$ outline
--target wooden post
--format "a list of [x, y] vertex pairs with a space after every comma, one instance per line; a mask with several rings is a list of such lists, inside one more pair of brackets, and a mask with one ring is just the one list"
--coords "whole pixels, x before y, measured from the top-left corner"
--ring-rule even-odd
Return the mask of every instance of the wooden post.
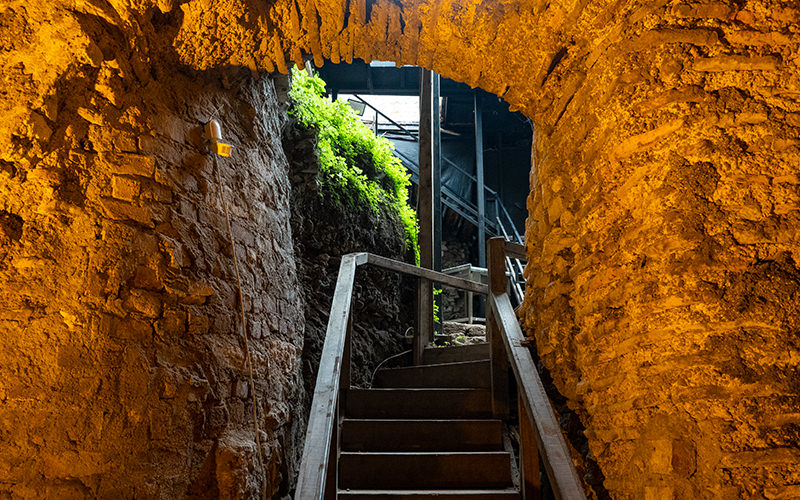
[[442, 189], [441, 178], [442, 156], [441, 148], [440, 97], [440, 77], [437, 73], [432, 73], [432, 101], [431, 114], [432, 136], [432, 160], [433, 190], [433, 269], [437, 271], [442, 271], [442, 214], [441, 193]]
[[478, 229], [478, 241], [479, 263], [479, 267], [486, 267], [486, 254], [485, 239], [486, 235], [485, 224], [485, 188], [484, 177], [483, 144], [482, 111], [479, 97], [477, 92], [474, 93], [474, 123], [475, 145], [476, 178], [477, 180], [477, 205], [478, 213], [477, 217]]
[[[503, 339], [492, 310], [487, 301], [486, 316], [486, 328], [487, 340], [490, 345], [492, 402], [493, 415], [497, 418], [506, 418], [509, 414], [509, 393], [508, 360]], [[489, 291], [489, 301], [493, 300], [492, 295], [499, 295], [507, 292], [507, 281], [505, 273], [505, 239], [497, 237], [487, 240]]]
[[527, 412], [521, 398], [519, 398], [518, 403], [520, 438], [520, 470], [521, 500], [541, 500], [541, 484], [539, 454], [538, 447], [533, 429]]
[[[420, 266], [432, 270], [434, 262], [434, 196], [433, 189], [434, 185], [433, 110], [433, 72], [420, 68], [420, 112], [419, 135], [419, 226]], [[427, 279], [421, 278], [418, 284], [417, 311], [417, 333], [414, 346], [414, 364], [421, 364], [423, 349], [432, 341], [433, 333], [433, 290], [432, 283]]]

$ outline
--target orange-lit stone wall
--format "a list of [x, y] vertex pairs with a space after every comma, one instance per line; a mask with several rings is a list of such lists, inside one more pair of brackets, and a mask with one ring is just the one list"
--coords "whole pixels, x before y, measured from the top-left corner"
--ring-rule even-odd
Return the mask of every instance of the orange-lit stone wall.
[[545, 79], [535, 115], [538, 124], [526, 236], [531, 261], [524, 319], [529, 332], [535, 334], [540, 355], [559, 388], [582, 417], [592, 451], [606, 478], [605, 485], [613, 498], [678, 499], [800, 498], [800, 148], [800, 10], [779, 2], [703, 3], [653, 2], [618, 15], [605, 11], [579, 16], [573, 38], [567, 38]]
[[[194, 374], [185, 351], [168, 342], [150, 350], [141, 338], [105, 354], [102, 331], [138, 331], [88, 321], [94, 310], [156, 326], [183, 292], [202, 304], [185, 304], [188, 331], [195, 313], [232, 322], [230, 268], [207, 163], [200, 158], [196, 123], [222, 102], [242, 143], [271, 143], [272, 128], [248, 130], [273, 108], [259, 105], [270, 85], [225, 75], [287, 69], [287, 60], [387, 60], [420, 65], [500, 95], [535, 122], [536, 136], [526, 239], [531, 260], [523, 320], [555, 382], [585, 424], [590, 449], [606, 478], [605, 487], [614, 499], [800, 498], [799, 262], [800, 146], [800, 14], [796, 3], [765, 0], [713, 1], [454, 1], [192, 0], [185, 2], [12, 2], [2, 10], [3, 76], [2, 172], [3, 288], [6, 329], [2, 391], [0, 483], [23, 491], [32, 484], [74, 489], [77, 498], [90, 486], [75, 477], [109, 478], [128, 493], [162, 472], [178, 483], [203, 464], [151, 463], [159, 444], [147, 434], [123, 434], [139, 414], [116, 401], [115, 427], [103, 420], [72, 436], [47, 418], [109, 418], [103, 403], [137, 388], [139, 401], [160, 401], [158, 371]], [[190, 288], [177, 294], [167, 289], [172, 250], [158, 235], [161, 213], [182, 214], [185, 209], [205, 228], [205, 214], [215, 214], [209, 242], [191, 232], [165, 233], [199, 269], [177, 271]], [[207, 368], [196, 378], [225, 389], [242, 377], [241, 349], [230, 334], [226, 349], [209, 347], [200, 358]], [[242, 185], [274, 191], [271, 205], [243, 195], [234, 213], [245, 225], [256, 212], [280, 227], [284, 218], [281, 179], [265, 175]], [[287, 337], [285, 370], [265, 378], [263, 393], [289, 402], [292, 337]], [[266, 236], [273, 248], [254, 242], [250, 273], [264, 262], [277, 267], [285, 260], [281, 236]], [[261, 342], [265, 353], [288, 331], [297, 308], [291, 296], [276, 298], [284, 323]], [[279, 150], [249, 154], [238, 175], [256, 175], [256, 165], [281, 165]], [[216, 461], [238, 472], [219, 484], [256, 481], [231, 453]], [[105, 467], [137, 472], [125, 488]], [[177, 420], [162, 425], [171, 436], [188, 430]], [[157, 418], [142, 416], [132, 428], [159, 427]], [[192, 448], [191, 460], [222, 452]], [[157, 360], [161, 348], [177, 357], [163, 365]], [[196, 181], [170, 181], [186, 168]], [[151, 157], [137, 163], [109, 153]], [[155, 277], [137, 277], [138, 268], [155, 269]], [[61, 362], [85, 376], [61, 374]], [[89, 276], [109, 269], [96, 286]], [[86, 346], [59, 354], [57, 346]], [[142, 391], [143, 367], [152, 379]], [[269, 279], [293, 279], [288, 270]], [[102, 432], [111, 432], [118, 440], [102, 441]], [[266, 428], [269, 443], [281, 432]], [[157, 248], [142, 241], [156, 234]], [[264, 281], [267, 297], [277, 293]]]
[[[202, 124], [216, 115], [228, 141], [235, 145], [233, 158], [219, 162], [239, 260], [258, 402], [269, 497], [287, 488], [304, 417], [295, 411], [304, 395], [299, 366], [303, 328], [289, 222], [287, 163], [281, 145], [281, 110], [270, 78], [253, 81], [249, 70], [223, 70], [197, 74], [178, 66], [175, 57], [157, 45], [158, 38], [140, 38], [93, 15], [21, 3], [3, 11], [3, 46], [15, 49], [2, 54], [3, 79], [0, 172], [0, 498], [63, 499], [254, 498], [260, 495], [260, 480], [252, 422], [252, 395], [238, 325], [235, 277], [225, 222], [211, 159], [205, 152]], [[168, 30], [165, 17], [137, 20], [140, 31]]]

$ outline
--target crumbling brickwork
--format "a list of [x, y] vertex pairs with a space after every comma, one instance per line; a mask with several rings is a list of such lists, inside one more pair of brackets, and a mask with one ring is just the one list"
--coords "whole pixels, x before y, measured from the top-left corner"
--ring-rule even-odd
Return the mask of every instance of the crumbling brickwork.
[[[104, 488], [112, 465], [148, 479], [156, 469], [176, 478], [203, 465], [143, 465], [156, 445], [143, 428], [187, 432], [188, 426], [147, 412], [158, 397], [159, 353], [178, 356], [167, 372], [191, 381], [192, 365], [174, 345], [148, 348], [173, 311], [191, 333], [195, 309], [218, 307], [213, 326], [199, 323], [212, 332], [233, 321], [229, 263], [209, 175], [193, 125], [212, 110], [188, 98], [199, 92], [221, 92], [214, 70], [287, 71], [287, 60], [386, 60], [419, 65], [501, 96], [534, 121], [536, 133], [526, 236], [530, 260], [523, 320], [556, 384], [581, 417], [609, 492], [614, 499], [800, 498], [798, 331], [800, 160], [800, 11], [795, 3], [769, 0], [715, 1], [389, 1], [190, 1], [181, 3], [12, 2], [3, 7], [3, 106], [0, 221], [3, 259], [4, 348], [1, 429], [4, 442], [21, 448], [0, 455], [0, 479], [21, 497], [33, 480], [81, 495], [90, 477]], [[287, 259], [281, 234], [270, 236], [263, 223], [286, 224], [283, 181], [258, 165], [282, 165], [279, 151], [263, 148], [236, 171], [241, 179], [227, 178], [232, 186], [271, 190], [269, 204], [252, 195], [236, 198], [234, 214], [274, 248], [253, 241], [252, 266], [268, 263], [274, 271]], [[266, 112], [258, 82], [222, 78], [222, 86], [246, 95], [225, 109], [242, 144], [270, 143], [270, 131], [247, 132]], [[286, 353], [281, 373], [291, 373], [294, 298], [278, 295], [265, 280], [256, 295], [281, 312], [275, 336], [263, 337], [262, 347]], [[241, 349], [230, 335], [213, 350], [224, 376], [197, 375], [217, 390], [241, 378]], [[47, 416], [79, 422], [98, 415], [82, 407], [84, 401], [114, 410], [97, 421], [49, 432]], [[179, 214], [208, 229], [205, 237], [181, 226], [161, 234], [159, 226]], [[278, 376], [273, 363], [270, 388], [291, 387], [291, 375]], [[187, 288], [167, 289], [176, 261]], [[194, 267], [185, 271], [170, 242], [179, 243]], [[188, 401], [192, 381], [171, 385]], [[11, 458], [22, 459], [33, 476], [21, 476]], [[233, 393], [218, 392], [215, 401], [241, 401]], [[108, 330], [137, 338], [112, 341]], [[291, 270], [268, 279], [293, 280]], [[171, 97], [152, 104], [155, 90]], [[283, 352], [272, 343], [287, 335]], [[110, 431], [118, 441], [101, 440]]]

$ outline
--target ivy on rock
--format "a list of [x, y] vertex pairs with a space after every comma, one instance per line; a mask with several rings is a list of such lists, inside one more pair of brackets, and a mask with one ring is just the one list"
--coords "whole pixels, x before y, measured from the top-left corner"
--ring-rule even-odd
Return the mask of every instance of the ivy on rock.
[[387, 139], [377, 136], [356, 117], [348, 103], [340, 101], [333, 102], [325, 96], [325, 82], [317, 76], [310, 76], [303, 71], [293, 69], [290, 97], [294, 100], [289, 112], [300, 124], [316, 132], [320, 167], [318, 178], [321, 194], [354, 209], [369, 207], [378, 217], [383, 210], [388, 210], [397, 214], [403, 224], [407, 249], [415, 255], [415, 261], [419, 263], [418, 224], [414, 209], [408, 204], [410, 176], [399, 159], [393, 153], [393, 146]]

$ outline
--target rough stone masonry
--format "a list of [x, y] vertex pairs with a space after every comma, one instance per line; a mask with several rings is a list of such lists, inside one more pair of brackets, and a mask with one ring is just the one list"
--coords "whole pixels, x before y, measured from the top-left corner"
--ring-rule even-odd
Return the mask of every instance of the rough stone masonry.
[[[300, 315], [288, 227], [286, 166], [275, 135], [276, 107], [264, 72], [287, 71], [287, 60], [387, 60], [423, 66], [501, 96], [532, 119], [536, 129], [526, 238], [530, 260], [523, 320], [545, 366], [586, 427], [590, 445], [613, 499], [800, 499], [800, 270], [800, 5], [770, 0], [704, 1], [679, 0], [331, 1], [318, 0], [60, 1], [3, 1], [0, 22], [3, 122], [0, 126], [0, 316], [4, 333], [0, 353], [0, 488], [11, 498], [145, 498], [202, 496], [211, 487], [220, 498], [247, 496], [259, 479], [247, 455], [246, 407], [253, 389], [265, 404], [263, 420], [273, 479], [285, 473], [292, 403], [296, 387]], [[229, 334], [235, 294], [211, 170], [196, 124], [219, 111], [241, 152], [238, 168], [225, 170], [250, 300], [248, 307], [259, 360], [259, 387], [247, 388], [238, 338]], [[211, 467], [222, 480], [204, 485]], [[236, 422], [220, 434], [220, 422]]]

